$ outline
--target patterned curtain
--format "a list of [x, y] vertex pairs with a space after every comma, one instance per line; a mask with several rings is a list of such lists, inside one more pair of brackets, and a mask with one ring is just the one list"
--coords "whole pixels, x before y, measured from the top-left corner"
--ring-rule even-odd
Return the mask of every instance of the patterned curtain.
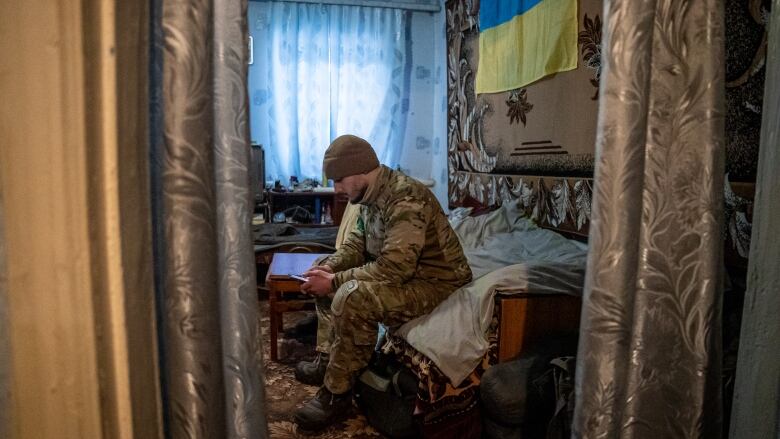
[[249, 185], [249, 149], [246, 86], [246, 0], [156, 0], [153, 7], [151, 82], [151, 151], [156, 274], [161, 341], [162, 385], [167, 438], [266, 438], [255, 285], [250, 225], [253, 205]]
[[250, 2], [250, 30], [254, 43], [254, 62], [250, 69], [249, 83], [252, 101], [251, 128], [253, 141], [263, 145], [265, 149], [267, 179], [287, 181], [292, 174], [301, 178], [322, 178], [321, 164], [324, 151], [332, 140], [341, 134], [350, 133], [363, 137], [373, 145], [381, 162], [394, 168], [398, 163], [405, 132], [409, 92], [411, 42], [408, 38], [410, 12], [398, 9], [283, 2]]
[[217, 212], [218, 265], [223, 357], [227, 403], [227, 433], [229, 438], [266, 438], [265, 402], [262, 381], [262, 341], [259, 329], [256, 274], [252, 235], [250, 226], [254, 207], [254, 195], [250, 187], [251, 154], [249, 144], [247, 81], [248, 34], [247, 29], [247, 0], [214, 0], [214, 52], [215, 164]]
[[593, 210], [576, 382], [576, 407], [572, 436], [587, 438], [717, 438], [721, 436], [720, 366], [721, 362], [722, 227], [724, 159], [724, 47], [723, 5], [721, 0], [605, 0], [604, 42]]

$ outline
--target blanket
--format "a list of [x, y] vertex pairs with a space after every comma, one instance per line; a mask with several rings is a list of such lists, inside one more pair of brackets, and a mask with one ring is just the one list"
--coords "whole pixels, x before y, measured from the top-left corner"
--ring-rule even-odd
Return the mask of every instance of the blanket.
[[455, 386], [459, 385], [481, 361], [489, 346], [487, 335], [493, 313], [495, 294], [515, 294], [520, 293], [581, 295], [584, 281], [587, 248], [585, 244], [566, 238], [550, 230], [539, 228], [528, 218], [521, 216], [513, 202], [495, 211], [479, 217], [458, 216], [455, 212], [452, 221], [453, 227], [458, 235], [473, 272], [474, 280], [456, 291], [432, 312], [404, 324], [396, 333], [436, 364]]

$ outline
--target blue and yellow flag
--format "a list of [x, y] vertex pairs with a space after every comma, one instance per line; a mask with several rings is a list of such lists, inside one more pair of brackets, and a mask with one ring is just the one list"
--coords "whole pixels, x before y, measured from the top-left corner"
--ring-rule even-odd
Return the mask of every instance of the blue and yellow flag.
[[576, 69], [578, 57], [577, 46], [577, 0], [481, 0], [479, 15], [480, 23], [479, 46], [479, 60], [476, 81], [476, 93], [490, 93], [518, 89], [552, 73]]

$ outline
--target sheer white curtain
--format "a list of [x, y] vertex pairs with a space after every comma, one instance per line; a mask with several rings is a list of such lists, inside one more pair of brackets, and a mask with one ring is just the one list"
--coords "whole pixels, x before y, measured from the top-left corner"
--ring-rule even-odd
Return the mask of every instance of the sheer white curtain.
[[331, 140], [342, 134], [351, 133], [365, 138], [374, 146], [381, 162], [393, 167], [398, 163], [406, 122], [410, 69], [408, 32], [409, 12], [397, 9], [281, 2], [249, 2], [249, 28], [254, 41], [254, 64], [249, 68], [250, 110], [252, 140], [265, 146], [266, 178], [287, 181], [290, 176], [321, 178], [321, 163], [324, 152]]

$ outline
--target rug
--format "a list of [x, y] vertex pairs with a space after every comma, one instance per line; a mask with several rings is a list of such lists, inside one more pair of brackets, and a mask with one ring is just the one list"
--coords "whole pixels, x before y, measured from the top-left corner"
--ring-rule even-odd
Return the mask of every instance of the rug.
[[[366, 418], [359, 413], [357, 407], [353, 408], [347, 419], [315, 435], [299, 432], [293, 420], [293, 412], [316, 394], [318, 387], [305, 385], [294, 379], [294, 368], [298, 361], [314, 359], [316, 341], [314, 336], [304, 337], [296, 339], [286, 338], [281, 334], [278, 348], [279, 362], [270, 361], [270, 346], [267, 336], [270, 323], [267, 300], [260, 300], [261, 327], [264, 335], [263, 351], [266, 401], [269, 437], [275, 439], [321, 438], [326, 439], [336, 438], [375, 439], [385, 437], [367, 424]], [[313, 311], [283, 313], [284, 327], [289, 329]]]

